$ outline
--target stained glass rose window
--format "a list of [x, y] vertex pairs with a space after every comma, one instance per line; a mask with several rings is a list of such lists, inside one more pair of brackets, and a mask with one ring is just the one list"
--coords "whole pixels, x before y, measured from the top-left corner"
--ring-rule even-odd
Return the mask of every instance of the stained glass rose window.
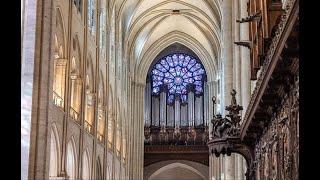
[[154, 66], [151, 72], [152, 84], [152, 93], [156, 95], [159, 94], [162, 89], [167, 89], [167, 101], [169, 105], [174, 102], [175, 97], [179, 97], [182, 102], [187, 102], [187, 96], [188, 92], [192, 90], [195, 94], [199, 94], [203, 93], [203, 83], [205, 75], [205, 71], [202, 64], [198, 60], [193, 57], [189, 55], [183, 54], [173, 54], [165, 57], [159, 60]]

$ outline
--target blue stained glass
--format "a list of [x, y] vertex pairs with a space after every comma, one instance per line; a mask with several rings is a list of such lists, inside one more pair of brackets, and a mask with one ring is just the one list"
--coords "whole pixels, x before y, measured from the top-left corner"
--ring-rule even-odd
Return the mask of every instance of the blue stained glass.
[[[182, 66], [185, 67], [187, 66], [190, 60], [190, 58], [191, 57], [187, 56], [186, 57], [185, 61], [184, 61]], [[187, 58], [188, 58], [188, 59], [187, 60]]]
[[170, 78], [173, 79], [174, 77], [168, 72], [166, 72], [165, 75], [166, 78]]
[[189, 78], [188, 81], [189, 83], [193, 83], [194, 81], [194, 79], [193, 78]]
[[160, 90], [160, 88], [158, 87], [154, 87], [152, 92], [154, 93], [158, 93]]
[[181, 68], [182, 67], [178, 66], [176, 67], [175, 68], [175, 69], [177, 76], [181, 76]]
[[201, 80], [202, 78], [202, 76], [200, 75], [196, 76], [194, 76], [194, 79], [197, 80]]
[[166, 59], [170, 67], [174, 67], [174, 65], [171, 57], [167, 57]]
[[152, 72], [153, 87], [152, 92], [156, 94], [160, 93], [160, 86], [167, 85], [168, 93], [168, 103], [171, 104], [174, 100], [177, 95], [182, 102], [187, 101], [187, 94], [189, 90], [193, 90], [187, 88], [189, 84], [194, 85], [195, 89], [195, 93], [199, 94], [203, 92], [203, 79], [205, 75], [205, 71], [203, 67], [199, 61], [188, 55], [182, 54], [172, 54], [174, 55], [169, 55], [157, 62], [153, 68]]
[[187, 94], [187, 89], [183, 88], [185, 89], [182, 89], [182, 94]]
[[161, 81], [153, 81], [153, 87], [158, 86], [163, 84], [163, 82]]
[[156, 69], [154, 69], [153, 72], [154, 75], [163, 76], [164, 76], [163, 72], [160, 71]]
[[[198, 64], [195, 65], [190, 68], [191, 73], [192, 72], [194, 72], [200, 68], [198, 65], [200, 64]], [[200, 65], [200, 66], [201, 66], [202, 65]]]
[[162, 81], [166, 84], [173, 82], [173, 80], [171, 79], [166, 78]]
[[202, 82], [200, 81], [195, 81], [194, 84], [200, 86], [202, 85]]
[[182, 102], [186, 102], [187, 100], [187, 95], [183, 95], [181, 96]]
[[170, 94], [174, 94], [175, 93], [175, 89], [173, 88], [172, 87], [169, 91]]
[[196, 62], [196, 60], [195, 59], [191, 59], [189, 62], [189, 65], [188, 63], [187, 67], [189, 70]]
[[183, 73], [184, 74], [188, 72], [187, 68], [182, 68], [181, 70]]
[[183, 77], [184, 79], [192, 77], [192, 73], [190, 72], [188, 72], [184, 74]]
[[184, 59], [179, 59], [179, 66], [183, 67], [183, 65]]
[[201, 86], [197, 86], [195, 87], [196, 93], [198, 93], [202, 92], [202, 87]]
[[176, 58], [173, 58], [173, 62], [174, 66], [177, 66], [179, 62], [180, 61]]
[[167, 60], [166, 62], [163, 58], [161, 61], [161, 65], [166, 68], [167, 71], [169, 68], [169, 64], [167, 62]]
[[157, 64], [156, 66], [158, 70], [163, 71], [161, 72], [166, 72], [167, 71], [161, 64]]
[[168, 102], [169, 104], [173, 103], [174, 99], [174, 95], [169, 95], [168, 98]]
[[204, 74], [204, 70], [200, 68], [201, 69], [196, 70], [193, 74], [195, 76], [202, 74]]
[[153, 78], [152, 76], [153, 81], [160, 81], [164, 78], [163, 77], [154, 75]]

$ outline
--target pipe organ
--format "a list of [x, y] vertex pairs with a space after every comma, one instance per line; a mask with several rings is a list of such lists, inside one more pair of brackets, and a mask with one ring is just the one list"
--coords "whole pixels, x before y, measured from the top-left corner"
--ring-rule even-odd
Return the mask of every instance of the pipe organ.
[[146, 85], [145, 94], [144, 122], [145, 126], [145, 144], [203, 144], [205, 141], [205, 134], [208, 130], [208, 126], [209, 118], [208, 114], [209, 110], [208, 102], [206, 101], [208, 94], [208, 90], [205, 72], [203, 67], [199, 60], [185, 54], [173, 54], [160, 59], [153, 67], [148, 77]]

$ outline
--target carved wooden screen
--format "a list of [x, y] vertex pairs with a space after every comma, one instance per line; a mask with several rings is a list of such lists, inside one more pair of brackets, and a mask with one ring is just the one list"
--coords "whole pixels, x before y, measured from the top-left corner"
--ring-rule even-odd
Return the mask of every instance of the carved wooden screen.
[[253, 15], [257, 15], [257, 18], [249, 22], [249, 39], [252, 44], [250, 53], [251, 65], [250, 63], [251, 71], [251, 80], [257, 80], [257, 73], [262, 65], [264, 60], [264, 56], [268, 50], [273, 34], [281, 14], [282, 10], [282, 4], [280, 0], [249, 0], [247, 10], [249, 16]]

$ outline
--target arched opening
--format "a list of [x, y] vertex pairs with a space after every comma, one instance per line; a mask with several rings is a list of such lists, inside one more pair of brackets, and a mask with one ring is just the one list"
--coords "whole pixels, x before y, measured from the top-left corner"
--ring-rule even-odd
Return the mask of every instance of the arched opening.
[[82, 163], [82, 179], [85, 180], [90, 180], [91, 178], [90, 174], [91, 168], [90, 164], [90, 160], [89, 156], [90, 157], [87, 150], [83, 152]]
[[104, 101], [105, 95], [103, 79], [102, 73], [100, 71], [99, 81], [98, 98], [98, 114], [97, 131], [97, 139], [101, 142], [105, 141], [104, 140], [105, 122], [106, 120], [105, 115], [106, 109]]
[[100, 161], [100, 158], [98, 158], [96, 162], [96, 176], [95, 180], [102, 180], [102, 173], [101, 169], [102, 169]]
[[49, 179], [55, 178], [58, 177], [59, 173], [59, 149], [60, 151], [59, 145], [59, 141], [58, 137], [57, 130], [54, 125], [53, 127], [52, 125], [50, 136], [50, 157], [49, 174]]
[[59, 9], [57, 7], [56, 12], [56, 31], [54, 35], [54, 63], [53, 71], [54, 73], [53, 78], [54, 76], [53, 83], [53, 100], [54, 104], [63, 109], [64, 105], [65, 83], [66, 77], [66, 73], [67, 61], [64, 54], [65, 45], [64, 42], [64, 27], [63, 25], [61, 13]]
[[116, 152], [117, 157], [119, 157], [121, 152], [122, 137], [121, 130], [122, 124], [121, 119], [122, 121], [122, 115], [120, 113], [120, 102], [118, 98], [117, 103], [117, 108], [116, 108], [118, 112], [117, 113], [116, 123], [114, 124], [116, 124], [115, 128], [116, 132], [116, 138], [115, 142]]
[[107, 169], [107, 180], [111, 180], [112, 178], [112, 172], [110, 167], [108, 164]]
[[88, 10], [87, 14], [88, 20], [88, 28], [91, 35], [95, 36], [96, 30], [96, 11], [97, 13], [96, 8], [96, 0], [88, 0]]
[[94, 117], [94, 101], [95, 95], [93, 92], [93, 87], [94, 83], [93, 82], [94, 74], [92, 64], [92, 59], [93, 58], [89, 57], [87, 63], [87, 67], [85, 83], [85, 93], [86, 91], [85, 98], [85, 120], [84, 125], [87, 132], [92, 133], [93, 133]]
[[67, 159], [66, 164], [66, 169], [67, 175], [69, 180], [76, 180], [76, 157], [74, 145], [72, 138], [67, 145], [67, 151], [66, 158], [67, 156], [66, 161]]
[[[145, 144], [172, 144], [177, 145], [200, 144], [204, 144], [205, 131], [208, 126], [209, 119], [208, 114], [208, 93], [206, 73], [204, 67], [198, 57], [188, 48], [180, 44], [173, 44], [161, 52], [156, 58], [150, 68], [147, 78], [145, 93], [145, 103], [144, 122], [146, 131]], [[160, 132], [156, 132], [155, 129], [160, 129]]]
[[80, 58], [81, 56], [79, 42], [77, 36], [73, 39], [73, 54], [70, 65], [70, 72], [71, 90], [70, 97], [71, 95], [70, 102], [70, 117], [76, 121], [79, 122], [79, 121], [81, 102], [82, 84], [81, 73], [80, 68], [81, 70], [81, 62]]
[[101, 10], [100, 11], [100, 17], [99, 22], [100, 20], [99, 31], [99, 43], [100, 55], [100, 59], [105, 60], [106, 60], [106, 40], [107, 42], [106, 33], [106, 22], [107, 24], [106, 17], [106, 10], [105, 8], [106, 4], [106, 0], [103, 0], [99, 2], [101, 3], [100, 6]]
[[108, 105], [108, 148], [110, 148], [111, 149], [113, 145], [113, 135], [114, 125], [113, 108], [113, 91], [111, 86], [109, 86], [109, 90]]
[[199, 171], [202, 167], [199, 169], [196, 168], [196, 166], [192, 167], [192, 163], [188, 165], [188, 164], [177, 162], [173, 163], [170, 163], [166, 164], [161, 167], [154, 166], [154, 168], [158, 168], [157, 170], [153, 171], [151, 175], [147, 177], [144, 177], [150, 180], [174, 180], [178, 179], [197, 180], [202, 180], [207, 179], [206, 175]]

